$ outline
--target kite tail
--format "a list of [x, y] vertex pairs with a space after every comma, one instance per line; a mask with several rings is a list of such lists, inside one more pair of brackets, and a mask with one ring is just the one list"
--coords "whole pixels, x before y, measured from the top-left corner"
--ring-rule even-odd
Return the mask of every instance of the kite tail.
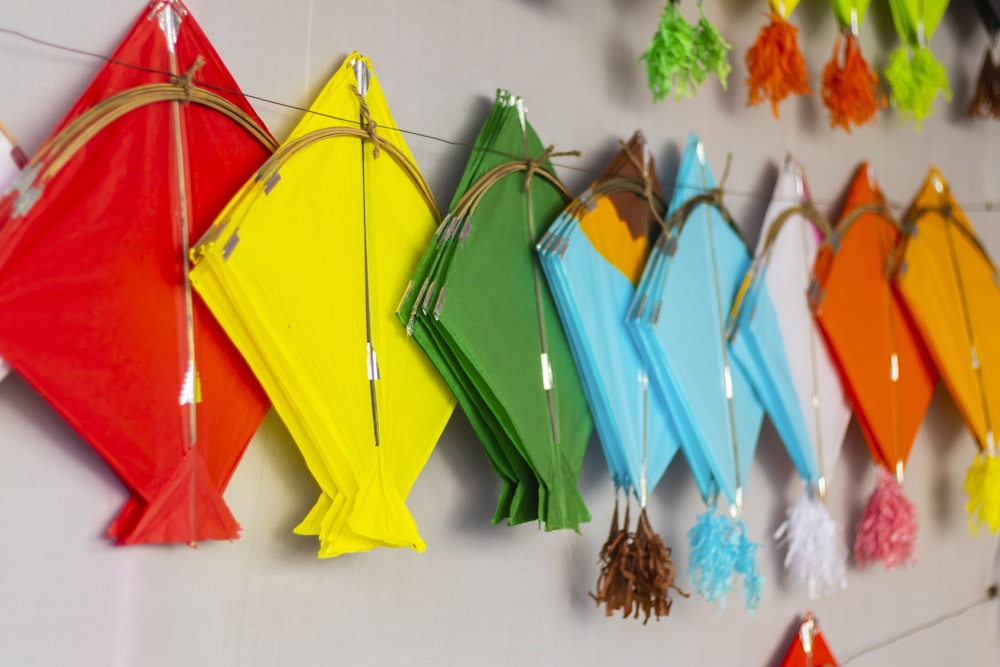
[[791, 94], [802, 95], [810, 95], [811, 91], [804, 59], [797, 43], [798, 28], [788, 22], [777, 12], [772, 11], [770, 24], [762, 28], [755, 42], [746, 53], [745, 60], [748, 72], [747, 85], [749, 92], [748, 106], [755, 106], [766, 100], [770, 101], [774, 117], [779, 118], [778, 104]]
[[875, 561], [881, 560], [887, 570], [909, 564], [914, 557], [917, 528], [916, 509], [905, 496], [901, 486], [887, 470], [879, 465], [877, 486], [868, 500], [858, 527], [854, 548], [855, 560], [862, 568]]
[[979, 453], [969, 469], [964, 484], [964, 488], [969, 497], [966, 507], [969, 517], [968, 521], [969, 529], [972, 534], [976, 533], [980, 524], [985, 522], [992, 532], [997, 532], [1000, 527], [1000, 459], [995, 454]]
[[360, 553], [384, 546], [391, 546], [357, 533], [352, 529], [349, 523], [354, 504], [345, 494], [338, 492], [333, 500], [330, 510], [322, 517], [318, 534], [320, 542], [318, 557], [324, 559], [338, 556], [349, 553]]
[[846, 568], [847, 550], [839, 527], [822, 501], [807, 491], [787, 512], [787, 519], [781, 525], [775, 535], [781, 545], [789, 547], [784, 562], [785, 568], [793, 578], [807, 585], [810, 598], [815, 599], [824, 594], [829, 594], [846, 587]]
[[324, 518], [334, 509], [338, 500], [342, 506], [344, 499], [343, 494], [338, 493], [336, 500], [323, 491], [313, 507], [307, 515], [293, 530], [294, 534], [306, 536], [317, 536], [321, 535], [321, 529]]
[[[831, 128], [840, 127], [850, 133], [852, 124], [860, 127], [873, 119], [877, 109], [886, 107], [886, 100], [879, 92], [878, 76], [862, 55], [859, 41], [855, 35], [849, 33], [843, 37], [838, 36], [832, 58], [824, 67], [822, 81], [822, 96], [824, 104], [831, 114]], [[843, 63], [839, 62], [842, 38], [844, 40]]]
[[889, 63], [885, 70], [885, 76], [891, 87], [891, 97], [893, 105], [913, 120], [917, 129], [921, 129], [922, 121], [932, 113], [934, 100], [939, 92], [950, 102], [952, 94], [949, 87], [945, 68], [926, 47], [915, 48], [911, 58], [907, 46], [901, 46], [890, 55]]
[[517, 484], [503, 476], [500, 476], [501, 485], [501, 489], [492, 523], [495, 525], [507, 520], [511, 517], [511, 508]]
[[509, 506], [509, 512], [507, 516], [508, 525], [512, 526], [540, 520], [541, 503], [540, 494], [542, 488], [532, 473], [528, 478], [511, 483], [513, 487], [513, 493]]
[[206, 540], [236, 540], [239, 536], [240, 528], [208, 474], [204, 460], [199, 456], [200, 448], [190, 448], [171, 476], [155, 495], [136, 503], [128, 503], [119, 517], [108, 530], [108, 535], [121, 545], [145, 543], [195, 543]]
[[975, 95], [967, 111], [970, 117], [986, 119], [993, 118], [1000, 118], [1000, 65], [994, 62], [991, 49], [988, 45], [975, 89]]
[[408, 547], [422, 553], [426, 546], [419, 534], [416, 524], [397, 489], [395, 481], [385, 468], [383, 450], [379, 446], [377, 455], [371, 465], [365, 479], [361, 481], [360, 487], [348, 515], [348, 525], [353, 532], [365, 538], [369, 538], [389, 547]]
[[345, 494], [335, 491], [333, 497], [324, 491], [314, 506], [300, 524], [294, 528], [293, 532], [298, 535], [317, 536], [320, 542], [318, 558], [331, 558], [347, 553], [354, 553], [367, 551], [383, 545], [375, 541], [355, 534], [347, 527], [348, 513], [348, 500]]
[[551, 486], [548, 490], [547, 499], [543, 499], [540, 494], [540, 502], [545, 502], [545, 515], [543, 518], [546, 531], [565, 529], [571, 529], [580, 534], [579, 525], [590, 521], [590, 514], [576, 485], [576, 478], [561, 455], [557, 455], [557, 463], [554, 469], [554, 478]]

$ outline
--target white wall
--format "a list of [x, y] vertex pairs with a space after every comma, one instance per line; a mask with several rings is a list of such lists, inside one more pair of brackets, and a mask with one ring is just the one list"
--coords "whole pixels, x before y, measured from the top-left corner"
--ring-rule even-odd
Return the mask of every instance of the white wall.
[[[594, 518], [582, 536], [489, 526], [498, 486], [465, 417], [456, 414], [408, 501], [429, 546], [425, 554], [391, 550], [319, 562], [314, 541], [290, 534], [317, 494], [288, 434], [272, 413], [267, 417], [225, 496], [245, 529], [240, 541], [185, 547], [114, 548], [101, 535], [127, 494], [100, 459], [16, 376], [0, 384], [0, 528], [4, 537], [0, 576], [0, 665], [218, 665], [233, 666], [390, 664], [776, 664], [790, 638], [797, 613], [813, 608], [840, 659], [983, 594], [995, 539], [966, 533], [961, 482], [975, 448], [948, 396], [939, 390], [914, 447], [906, 486], [921, 515], [917, 565], [904, 572], [851, 571], [848, 590], [815, 603], [782, 576], [781, 554], [768, 538], [801, 488], [772, 430], [767, 426], [749, 484], [747, 520], [754, 538], [763, 543], [764, 599], [755, 618], [748, 618], [735, 595], [724, 613], [700, 600], [677, 600], [672, 616], [657, 624], [604, 618], [587, 597], [610, 516], [612, 492], [596, 441], [588, 454], [581, 486]], [[920, 135], [886, 114], [876, 126], [847, 135], [829, 130], [816, 98], [786, 103], [780, 123], [764, 108], [745, 110], [742, 55], [763, 21], [764, 0], [708, 0], [706, 9], [735, 47], [729, 94], [710, 83], [697, 100], [652, 106], [636, 61], [654, 30], [661, 0], [493, 0], [469, 1], [191, 0], [189, 6], [246, 92], [304, 106], [352, 48], [370, 55], [399, 125], [454, 140], [472, 141], [497, 86], [523, 95], [542, 141], [585, 153], [573, 164], [594, 171], [636, 127], [647, 132], [666, 180], [675, 172], [679, 146], [690, 130], [700, 132], [717, 170], [732, 150], [731, 207], [753, 242], [778, 163], [788, 150], [808, 166], [812, 192], [831, 214], [858, 160], [871, 158], [887, 194], [899, 202], [912, 197], [930, 163], [939, 165], [963, 203], [1000, 199], [1000, 125], [968, 122], [963, 117], [986, 39], [966, 0], [956, 0], [932, 45], [949, 70], [957, 102], [939, 109]], [[36, 148], [100, 65], [97, 61], [0, 35], [0, 117], [30, 150]], [[0, 26], [99, 53], [109, 53], [144, 5], [140, 0], [2, 0]], [[858, 665], [1000, 664], [1000, 633], [995, 602], [852, 663]], [[677, 460], [651, 499], [651, 517], [682, 567], [687, 557], [684, 537], [701, 505], [685, 464]], [[875, 479], [860, 432], [853, 426], [832, 486], [832, 510], [852, 530]], [[468, 151], [415, 137], [409, 144], [440, 202], [448, 202]], [[814, 82], [832, 47], [835, 25], [826, 2], [809, 0], [794, 13]], [[880, 66], [894, 42], [887, 7], [879, 0], [863, 26], [865, 51]], [[995, 255], [1000, 255], [1000, 216], [976, 211], [969, 215]], [[291, 110], [254, 104], [279, 139], [298, 118]], [[591, 177], [585, 172], [561, 170], [571, 190], [579, 190]]]

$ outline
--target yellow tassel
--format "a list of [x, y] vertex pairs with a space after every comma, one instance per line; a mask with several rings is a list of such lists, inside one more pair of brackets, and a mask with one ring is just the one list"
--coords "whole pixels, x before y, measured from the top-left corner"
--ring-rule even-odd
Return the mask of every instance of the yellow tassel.
[[1000, 527], [1000, 458], [994, 455], [979, 453], [968, 470], [964, 486], [969, 498], [965, 508], [969, 515], [969, 529], [972, 534], [976, 534], [980, 523], [986, 523], [992, 532], [997, 532]]

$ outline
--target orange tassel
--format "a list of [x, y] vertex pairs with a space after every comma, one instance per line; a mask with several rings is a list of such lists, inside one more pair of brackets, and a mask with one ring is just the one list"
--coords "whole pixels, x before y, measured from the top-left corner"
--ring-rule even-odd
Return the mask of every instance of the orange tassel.
[[852, 124], [859, 127], [869, 122], [874, 116], [877, 110], [886, 106], [886, 97], [879, 93], [879, 83], [878, 76], [863, 57], [857, 37], [849, 33], [844, 38], [843, 62], [841, 66], [838, 57], [841, 50], [841, 37], [838, 36], [832, 57], [823, 70], [822, 96], [825, 105], [831, 113], [831, 128], [841, 127], [850, 133]]
[[778, 13], [771, 11], [771, 24], [762, 28], [754, 44], [746, 53], [745, 60], [749, 75], [747, 81], [749, 92], [748, 106], [758, 105], [766, 99], [770, 101], [775, 118], [779, 118], [778, 103], [791, 94], [803, 95], [811, 94], [805, 62], [797, 43], [798, 28], [787, 22]]

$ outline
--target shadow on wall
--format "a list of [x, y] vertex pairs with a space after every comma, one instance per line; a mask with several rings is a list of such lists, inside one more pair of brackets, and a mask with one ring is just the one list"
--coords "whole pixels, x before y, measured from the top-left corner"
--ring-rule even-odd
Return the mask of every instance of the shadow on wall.
[[[9, 415], [4, 420], [5, 425], [4, 431], [5, 447], [15, 447], [18, 443], [9, 441], [20, 427], [31, 431], [25, 440], [34, 443], [50, 445], [59, 451], [57, 459], [72, 461], [72, 465], [88, 471], [105, 491], [113, 490], [122, 497], [115, 514], [126, 501], [128, 494], [122, 483], [97, 451], [81, 438], [28, 383], [12, 371], [0, 384], [0, 404]], [[107, 520], [109, 525], [115, 515], [105, 517], [95, 517], [96, 521]], [[101, 532], [97, 537], [106, 540], [103, 530], [106, 526], [102, 526]], [[12, 426], [12, 422], [20, 422], [19, 426]]]
[[929, 485], [931, 489], [930, 506], [924, 511], [924, 515], [941, 527], [947, 526], [953, 510], [951, 503], [960, 495], [953, 487], [960, 481], [949, 468], [948, 462], [950, 458], [957, 455], [961, 460], [972, 462], [976, 449], [971, 436], [964, 434], [965, 426], [960, 415], [943, 382], [939, 382], [921, 428], [922, 433], [918, 435], [920, 441], [927, 442], [932, 454], [931, 478]]
[[450, 504], [450, 515], [446, 524], [452, 528], [453, 533], [472, 538], [501, 538], [506, 525], [493, 526], [492, 522], [500, 492], [501, 486], [496, 474], [492, 469], [482, 445], [461, 408], [457, 406], [432, 455], [445, 464], [458, 486], [455, 496], [462, 501]]
[[263, 460], [262, 467], [275, 472], [273, 478], [280, 487], [280, 493], [289, 500], [282, 502], [274, 502], [270, 505], [284, 508], [284, 512], [269, 522], [274, 532], [270, 537], [281, 551], [297, 556], [314, 556], [319, 545], [315, 538], [296, 535], [291, 531], [307, 514], [320, 495], [320, 489], [309, 471], [298, 447], [273, 407], [267, 413], [251, 444], [256, 449]]

